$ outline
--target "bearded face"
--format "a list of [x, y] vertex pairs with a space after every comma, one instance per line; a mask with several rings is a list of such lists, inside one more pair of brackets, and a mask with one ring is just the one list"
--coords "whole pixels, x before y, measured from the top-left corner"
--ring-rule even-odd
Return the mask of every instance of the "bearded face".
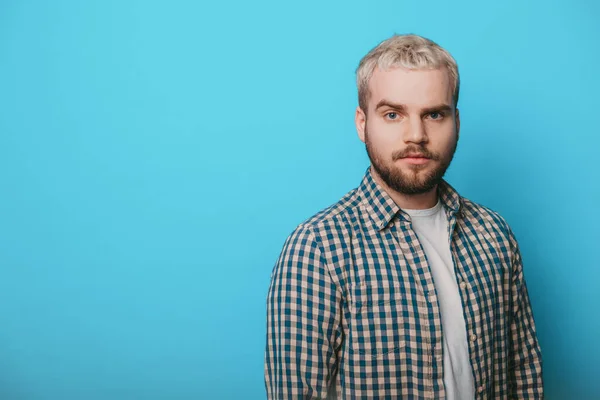
[[406, 195], [421, 194], [432, 190], [442, 179], [452, 160], [457, 147], [459, 126], [458, 112], [454, 105], [450, 79], [446, 69], [409, 70], [402, 67], [384, 71], [376, 69], [369, 83], [370, 93], [367, 112], [357, 109], [357, 127], [361, 139], [364, 143], [374, 171], [386, 184], [390, 189]]

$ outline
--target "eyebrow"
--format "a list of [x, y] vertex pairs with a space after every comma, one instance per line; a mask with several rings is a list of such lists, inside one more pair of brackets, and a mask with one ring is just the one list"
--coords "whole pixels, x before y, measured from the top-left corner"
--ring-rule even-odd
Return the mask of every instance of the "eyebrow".
[[[386, 106], [396, 110], [400, 110], [402, 111], [406, 110], [406, 106], [402, 104], [396, 103], [383, 99], [376, 104], [375, 111]], [[434, 112], [438, 112], [442, 111], [449, 112], [454, 108], [448, 104], [443, 103], [437, 105], [425, 108], [421, 110], [423, 114]]]
[[401, 110], [405, 110], [405, 106], [401, 104], [394, 103], [390, 101], [383, 99], [376, 104], [375, 110], [377, 110], [386, 106], [394, 109]]

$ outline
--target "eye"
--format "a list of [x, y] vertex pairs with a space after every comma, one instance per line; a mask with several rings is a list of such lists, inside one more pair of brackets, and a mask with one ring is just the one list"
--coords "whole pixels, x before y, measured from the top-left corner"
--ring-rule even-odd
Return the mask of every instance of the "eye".
[[385, 115], [388, 119], [393, 120], [397, 119], [398, 118], [398, 114], [394, 112], [388, 112], [390, 113], [386, 113]]
[[438, 112], [430, 112], [429, 115], [430, 119], [434, 120], [438, 120], [442, 119], [443, 115], [442, 113]]

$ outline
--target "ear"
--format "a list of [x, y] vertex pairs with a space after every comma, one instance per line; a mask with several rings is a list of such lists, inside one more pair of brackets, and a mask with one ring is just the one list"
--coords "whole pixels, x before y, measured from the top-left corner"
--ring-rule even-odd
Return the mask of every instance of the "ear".
[[455, 120], [456, 120], [456, 124], [457, 138], [460, 136], [460, 114], [458, 109], [456, 109]]
[[365, 143], [365, 132], [366, 120], [366, 116], [363, 110], [362, 110], [359, 105], [356, 109], [355, 116], [355, 123], [357, 132], [360, 140], [364, 143]]

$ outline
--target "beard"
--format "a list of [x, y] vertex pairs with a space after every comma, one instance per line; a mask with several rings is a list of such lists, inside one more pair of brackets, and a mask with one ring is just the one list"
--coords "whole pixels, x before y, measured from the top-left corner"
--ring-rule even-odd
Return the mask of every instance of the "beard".
[[[400, 193], [407, 195], [413, 195], [427, 193], [436, 187], [441, 181], [452, 160], [457, 147], [458, 137], [456, 139], [453, 146], [444, 153], [434, 153], [422, 146], [415, 145], [411, 145], [400, 151], [392, 153], [392, 163], [387, 164], [381, 156], [375, 151], [370, 143], [367, 130], [365, 125], [365, 146], [372, 165], [375, 170], [388, 187]], [[394, 164], [397, 160], [405, 157], [411, 153], [418, 153], [432, 160], [424, 165], [412, 165], [404, 170]], [[432, 161], [435, 162], [435, 167], [431, 169], [429, 165]]]

